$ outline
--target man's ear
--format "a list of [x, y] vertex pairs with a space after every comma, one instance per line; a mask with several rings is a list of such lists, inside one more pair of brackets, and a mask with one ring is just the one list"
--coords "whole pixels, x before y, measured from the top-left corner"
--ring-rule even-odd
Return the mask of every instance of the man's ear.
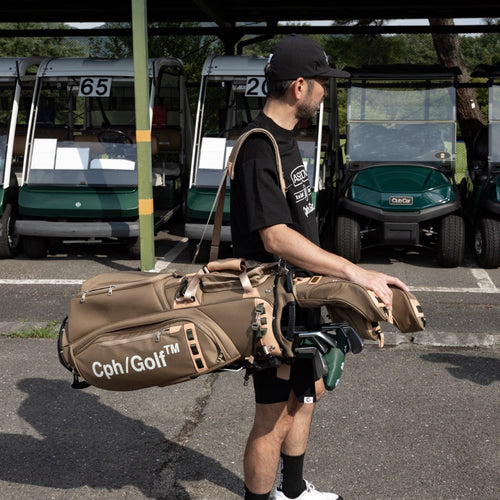
[[294, 93], [294, 98], [299, 99], [304, 96], [305, 93], [307, 93], [307, 83], [305, 79], [301, 77], [300, 77], [292, 84], [292, 88]]

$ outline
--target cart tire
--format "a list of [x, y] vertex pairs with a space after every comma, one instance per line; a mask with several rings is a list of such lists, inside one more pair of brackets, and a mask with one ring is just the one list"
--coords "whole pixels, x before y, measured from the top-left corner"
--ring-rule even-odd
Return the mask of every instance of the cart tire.
[[444, 217], [441, 221], [440, 230], [438, 235], [437, 256], [438, 263], [443, 267], [457, 267], [462, 263], [464, 255], [465, 243], [465, 225], [462, 217], [456, 214], [452, 214]]
[[15, 233], [15, 229], [16, 213], [14, 208], [11, 203], [7, 203], [0, 219], [0, 258], [13, 258], [19, 253], [21, 245], [21, 236]]
[[500, 264], [500, 220], [489, 218], [480, 218], [476, 226], [474, 232], [474, 249], [477, 260], [480, 266], [484, 268], [497, 268]]
[[48, 249], [47, 242], [42, 238], [30, 236], [24, 236], [23, 240], [24, 252], [29, 258], [35, 259], [46, 258]]
[[126, 244], [127, 250], [130, 256], [134, 259], [140, 259], [141, 257], [140, 242], [140, 238], [138, 237], [132, 237], [134, 238], [129, 238], [126, 240]]
[[334, 235], [334, 248], [336, 253], [354, 263], [358, 263], [361, 256], [361, 236], [359, 224], [357, 220], [349, 216], [339, 216], [337, 219]]

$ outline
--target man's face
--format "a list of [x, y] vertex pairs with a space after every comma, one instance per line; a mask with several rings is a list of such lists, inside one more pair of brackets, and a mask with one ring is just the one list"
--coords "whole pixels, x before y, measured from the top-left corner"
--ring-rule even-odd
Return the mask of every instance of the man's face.
[[308, 89], [304, 99], [298, 103], [297, 108], [296, 117], [299, 119], [311, 119], [315, 117], [319, 110], [321, 102], [327, 94], [326, 88], [328, 81], [328, 79], [324, 77], [315, 77], [317, 78], [307, 80]]

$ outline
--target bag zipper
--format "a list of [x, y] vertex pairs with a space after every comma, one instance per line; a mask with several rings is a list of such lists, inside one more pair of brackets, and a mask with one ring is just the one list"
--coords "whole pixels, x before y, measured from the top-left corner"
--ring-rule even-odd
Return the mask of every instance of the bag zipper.
[[[144, 333], [141, 335], [134, 336], [134, 331], [123, 335], [128, 338], [110, 340], [108, 341], [99, 341], [98, 339], [116, 333], [116, 331], [107, 331], [89, 339], [84, 344], [73, 350], [75, 358], [84, 351], [92, 344], [98, 342], [102, 345], [118, 345], [145, 339], [154, 338], [155, 343], [159, 342], [162, 335], [168, 333], [171, 329], [168, 327], [163, 327], [157, 331]], [[226, 359], [226, 354], [219, 343], [210, 332], [208, 328], [204, 327], [202, 331], [212, 342], [216, 346], [217, 354], [216, 362], [218, 363]], [[184, 324], [189, 323], [193, 323], [192, 318], [177, 318], [168, 323], [176, 322], [175, 323], [179, 322]], [[203, 327], [203, 322], [201, 322]]]
[[[85, 302], [89, 294], [94, 295], [100, 294], [104, 291], [110, 297], [115, 289], [117, 292], [121, 290], [131, 289], [140, 286], [146, 285], [162, 279], [167, 275], [163, 274], [157, 274], [159, 275], [150, 278], [146, 280], [137, 280], [132, 282], [113, 284], [87, 289], [87, 290], [82, 290], [79, 303]], [[165, 306], [165, 302], [162, 296], [159, 296], [161, 302]]]

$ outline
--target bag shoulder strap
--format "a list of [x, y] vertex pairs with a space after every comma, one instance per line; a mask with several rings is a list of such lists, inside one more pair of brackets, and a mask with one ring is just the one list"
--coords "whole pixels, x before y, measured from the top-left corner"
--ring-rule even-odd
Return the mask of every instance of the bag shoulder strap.
[[260, 133], [266, 135], [269, 139], [274, 149], [276, 161], [276, 166], [278, 173], [281, 190], [286, 198], [286, 186], [283, 174], [281, 159], [277, 143], [273, 135], [267, 130], [263, 128], [255, 128], [246, 132], [239, 137], [233, 148], [226, 165], [227, 172], [231, 180], [234, 178], [234, 168], [238, 154], [243, 144], [249, 136], [255, 133]]
[[[266, 135], [269, 139], [273, 147], [275, 153], [276, 163], [280, 185], [283, 194], [286, 198], [286, 186], [283, 174], [281, 159], [277, 143], [273, 135], [267, 130], [263, 128], [254, 128], [246, 132], [239, 137], [236, 142], [227, 161], [211, 212], [205, 226], [205, 230], [208, 225], [214, 208], [216, 203], [216, 208], [209, 259], [211, 261], [218, 258], [220, 243], [220, 237], [226, 188], [227, 177], [234, 178], [234, 169], [239, 152], [243, 144], [250, 135], [257, 133]], [[193, 263], [196, 261], [198, 250], [193, 259]]]

